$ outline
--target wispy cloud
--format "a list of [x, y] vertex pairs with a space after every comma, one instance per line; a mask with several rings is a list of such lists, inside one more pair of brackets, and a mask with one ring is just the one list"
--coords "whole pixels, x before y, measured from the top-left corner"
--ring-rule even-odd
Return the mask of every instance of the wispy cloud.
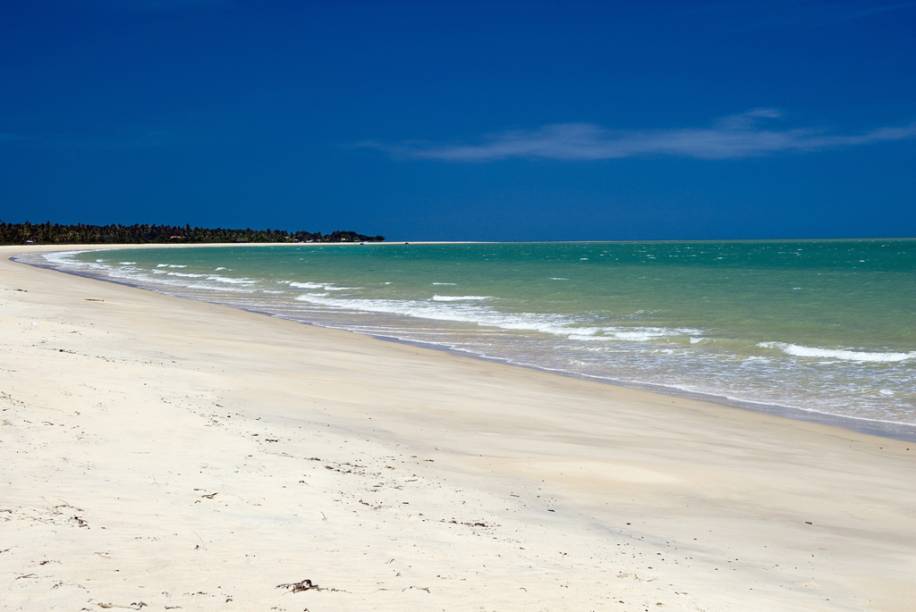
[[641, 130], [615, 130], [588, 123], [567, 123], [546, 125], [535, 129], [506, 131], [487, 136], [477, 142], [445, 144], [413, 141], [394, 144], [372, 142], [360, 143], [360, 147], [378, 149], [396, 157], [462, 162], [480, 162], [516, 158], [534, 158], [560, 160], [595, 160], [650, 156], [673, 156], [704, 159], [731, 159], [794, 151], [812, 151], [916, 138], [916, 122], [899, 126], [881, 127], [860, 132], [841, 132], [810, 128], [777, 129], [762, 125], [782, 117], [778, 109], [758, 108], [740, 114], [724, 117], [705, 127]]

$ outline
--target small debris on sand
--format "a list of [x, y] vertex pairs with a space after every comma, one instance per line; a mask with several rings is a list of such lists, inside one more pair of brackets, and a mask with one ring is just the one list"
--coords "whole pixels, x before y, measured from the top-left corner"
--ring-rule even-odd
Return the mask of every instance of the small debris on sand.
[[80, 528], [88, 528], [88, 523], [84, 519], [77, 515], [75, 515], [71, 517], [71, 521], [75, 521]]
[[288, 583], [283, 583], [276, 586], [278, 588], [286, 589], [293, 593], [296, 593], [311, 590], [322, 590], [317, 583], [313, 583], [311, 579], [306, 578], [298, 582]]

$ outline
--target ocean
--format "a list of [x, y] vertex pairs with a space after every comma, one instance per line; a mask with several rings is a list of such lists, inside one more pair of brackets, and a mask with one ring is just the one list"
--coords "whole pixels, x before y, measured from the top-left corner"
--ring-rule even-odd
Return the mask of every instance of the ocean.
[[307, 323], [431, 346], [520, 365], [675, 393], [697, 394], [739, 405], [807, 419], [835, 421], [866, 431], [911, 437], [916, 428], [916, 240], [518, 243], [316, 245], [130, 249], [30, 255], [24, 259], [68, 271], [134, 285], [173, 295], [229, 305]]

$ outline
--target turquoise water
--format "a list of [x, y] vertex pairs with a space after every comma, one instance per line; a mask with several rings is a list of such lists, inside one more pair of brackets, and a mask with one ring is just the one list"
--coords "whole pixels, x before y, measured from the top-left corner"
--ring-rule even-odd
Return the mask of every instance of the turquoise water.
[[628, 243], [573, 243], [247, 247], [129, 250], [50, 256], [52, 265], [187, 297], [222, 302], [311, 323], [433, 345], [520, 364], [634, 384], [649, 385], [868, 421], [916, 425], [916, 240], [871, 240], [847, 241]]

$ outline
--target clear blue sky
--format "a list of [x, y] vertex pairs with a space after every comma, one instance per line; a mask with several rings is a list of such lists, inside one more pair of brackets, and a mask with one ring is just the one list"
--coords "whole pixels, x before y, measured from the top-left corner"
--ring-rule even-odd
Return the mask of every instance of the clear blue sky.
[[0, 219], [9, 221], [142, 222], [319, 229], [349, 228], [399, 239], [672, 239], [916, 235], [916, 1], [631, 3], [523, 2], [258, 2], [242, 0], [38, 0], [0, 3]]

